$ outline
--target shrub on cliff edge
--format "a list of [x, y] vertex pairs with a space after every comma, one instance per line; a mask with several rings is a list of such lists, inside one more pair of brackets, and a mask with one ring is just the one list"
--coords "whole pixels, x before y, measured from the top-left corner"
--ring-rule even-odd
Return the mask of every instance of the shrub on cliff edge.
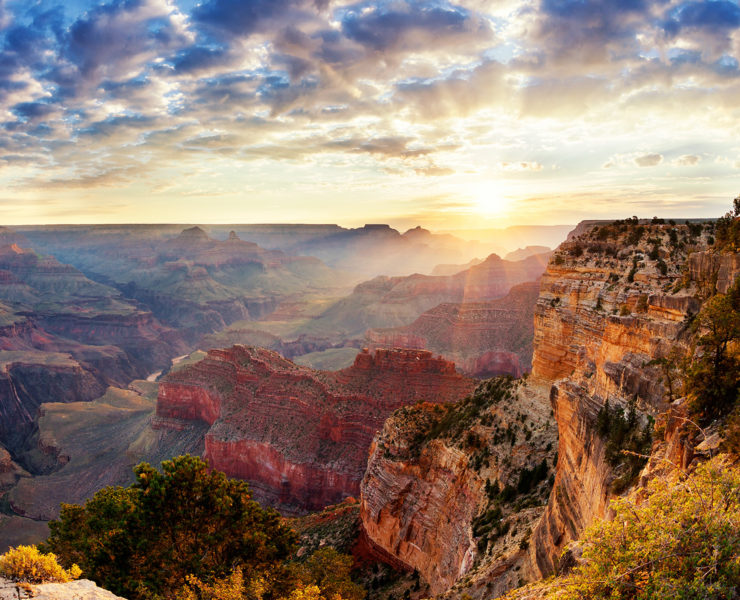
[[18, 583], [30, 583], [37, 584], [49, 582], [67, 582], [79, 578], [82, 570], [75, 564], [65, 570], [57, 561], [56, 556], [52, 553], [43, 553], [35, 546], [27, 546], [21, 545], [9, 550], [4, 554], [0, 556], [0, 576], [4, 577]]
[[640, 504], [625, 498], [616, 499], [611, 505], [614, 515], [613, 520], [596, 522], [583, 536], [584, 562], [555, 587], [560, 588], [557, 597], [563, 600], [593, 598], [655, 600], [669, 598], [718, 600], [736, 598], [740, 587], [740, 468], [726, 465], [726, 457], [719, 457], [699, 466], [692, 475], [679, 474], [677, 480], [654, 479], [650, 484], [648, 498]]
[[740, 341], [740, 276], [725, 294], [718, 294], [709, 299], [702, 308], [697, 319], [701, 334], [698, 343], [701, 353], [690, 366], [687, 373], [687, 388], [690, 392], [692, 410], [702, 422], [707, 423], [713, 419], [727, 415], [737, 404], [740, 397], [740, 355], [738, 355], [738, 345]]

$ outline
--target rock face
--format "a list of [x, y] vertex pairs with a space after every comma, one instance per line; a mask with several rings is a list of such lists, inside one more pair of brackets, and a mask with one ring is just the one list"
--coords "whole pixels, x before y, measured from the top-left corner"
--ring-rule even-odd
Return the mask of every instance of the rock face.
[[399, 407], [421, 401], [448, 402], [463, 397], [475, 387], [475, 382], [456, 373], [454, 365], [425, 351], [393, 350], [362, 351], [352, 367], [336, 372], [323, 372], [297, 366], [274, 352], [259, 348], [235, 346], [226, 350], [211, 350], [204, 360], [167, 376], [161, 383], [157, 406], [158, 428], [176, 427], [178, 422], [198, 420], [211, 425], [205, 439], [205, 456], [213, 467], [250, 482], [257, 498], [289, 512], [320, 508], [358, 494], [371, 440], [391, 412]]
[[539, 293], [539, 281], [515, 285], [504, 298], [484, 302], [448, 303], [440, 305], [424, 313], [408, 326], [390, 329], [371, 329], [366, 332], [366, 339], [371, 347], [398, 347], [427, 349], [455, 362], [459, 370], [471, 376], [483, 378], [506, 374], [518, 377], [531, 369], [534, 307]]
[[[396, 412], [375, 440], [362, 492], [362, 520], [368, 539], [384, 552], [424, 575], [436, 593], [449, 589], [448, 596], [495, 597], [521, 580], [531, 580], [555, 572], [563, 548], [597, 517], [603, 517], [618, 481], [630, 486], [625, 465], [608, 458], [606, 434], [596, 423], [608, 400], [611, 410], [634, 403], [634, 429], [649, 432], [649, 417], [656, 417], [670, 408], [661, 368], [651, 361], [669, 356], [673, 350], [685, 350], [690, 340], [689, 321], [712, 291], [724, 291], [740, 273], [739, 255], [719, 255], [706, 247], [712, 228], [639, 223], [631, 220], [615, 224], [591, 223], [579, 227], [579, 233], [560, 246], [544, 273], [534, 313], [533, 370], [523, 389], [530, 404], [519, 410], [522, 393], [507, 401], [501, 413], [476, 417], [471, 428], [470, 448], [479, 448], [477, 437], [485, 439], [492, 457], [503, 425], [488, 429], [498, 419], [510, 419], [513, 409], [547, 422], [552, 407], [558, 430], [558, 463], [549, 500], [531, 519], [516, 517], [534, 532], [521, 553], [504, 539], [503, 547], [473, 544], [484, 516], [497, 523], [507, 516], [504, 492], [492, 498], [481, 492], [481, 481], [471, 470], [474, 451], [454, 445], [434, 426], [423, 428], [424, 418], [405, 409]], [[680, 418], [686, 408], [674, 405], [664, 419], [665, 439], [655, 446], [660, 455], [683, 465], [692, 459], [685, 440], [687, 432]], [[515, 464], [531, 467], [520, 453], [538, 456], [533, 448], [520, 449], [518, 437], [507, 458]], [[423, 337], [416, 328], [399, 331], [399, 341], [415, 346]], [[487, 478], [519, 488], [509, 473], [492, 470]], [[422, 450], [408, 450], [423, 441]]]
[[0, 439], [12, 448], [20, 447], [28, 434], [37, 415], [37, 411], [42, 402], [57, 401], [67, 402], [79, 400], [91, 400], [103, 394], [106, 386], [92, 373], [85, 369], [68, 355], [55, 353], [28, 352], [21, 353], [0, 352]]
[[[528, 538], [531, 527], [544, 509], [543, 501], [550, 489], [547, 478], [554, 468], [555, 428], [541, 394], [521, 383], [501, 378], [483, 384], [465, 401], [442, 408], [429, 405], [403, 408], [394, 413], [372, 444], [368, 466], [361, 488], [361, 520], [366, 539], [382, 560], [387, 555], [410, 570], [416, 569], [430, 586], [432, 594], [444, 592], [477, 567], [476, 590], [466, 590], [476, 597], [484, 593], [494, 596], [511, 586], [521, 576], [511, 567], [524, 565], [526, 556], [519, 545]], [[534, 469], [543, 462], [538, 479], [529, 487], [520, 481], [523, 469]], [[509, 572], [492, 582], [491, 573]], [[514, 499], [523, 505], [530, 508], [517, 508]]]
[[559, 428], [559, 459], [554, 491], [544, 516], [535, 533], [532, 547], [535, 570], [544, 576], [556, 570], [559, 556], [566, 543], [577, 538], [594, 518], [603, 516], [612, 493], [612, 481], [618, 476], [605, 458], [605, 442], [596, 429], [597, 414], [608, 399], [612, 406], [624, 406], [633, 399], [640, 415], [656, 416], [667, 409], [669, 402], [660, 369], [649, 362], [667, 356], [673, 348], [684, 348], [688, 341], [687, 325], [691, 316], [697, 313], [710, 284], [723, 292], [740, 272], [738, 255], [719, 255], [706, 250], [707, 231], [698, 235], [685, 226], [632, 224], [586, 227], [580, 235], [561, 245], [543, 277], [540, 296], [535, 311], [535, 336], [532, 378], [552, 387], [550, 397]]

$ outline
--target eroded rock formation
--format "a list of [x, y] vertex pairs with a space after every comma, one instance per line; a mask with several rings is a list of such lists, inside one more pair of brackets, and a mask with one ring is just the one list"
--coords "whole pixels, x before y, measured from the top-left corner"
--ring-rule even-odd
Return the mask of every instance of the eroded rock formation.
[[158, 427], [172, 428], [182, 421], [202, 420], [210, 425], [205, 441], [205, 456], [213, 467], [250, 482], [257, 498], [288, 511], [316, 509], [358, 494], [372, 438], [392, 411], [402, 406], [419, 402], [450, 402], [463, 397], [476, 386], [473, 381], [456, 373], [454, 365], [425, 351], [387, 350], [359, 353], [353, 366], [337, 372], [321, 372], [298, 366], [269, 350], [239, 346], [223, 350], [211, 350], [204, 360], [167, 376], [161, 383], [157, 406]]
[[550, 397], [559, 427], [559, 460], [554, 490], [543, 518], [534, 535], [533, 558], [536, 571], [546, 576], [558, 567], [558, 558], [566, 543], [577, 538], [595, 517], [603, 517], [613, 490], [613, 482], [620, 476], [606, 460], [605, 441], [595, 427], [599, 411], [608, 400], [612, 406], [624, 406], [635, 401], [638, 414], [654, 417], [666, 410], [670, 401], [660, 369], [652, 360], [668, 357], [673, 348], [683, 349], [689, 340], [688, 325], [712, 287], [723, 292], [740, 272], [738, 255], [720, 255], [706, 250], [708, 233], [692, 234], [688, 226], [644, 225], [641, 237], [635, 233], [637, 226], [608, 226], [609, 235], [598, 234], [603, 224], [562, 245], [543, 276], [540, 296], [535, 311], [535, 344], [532, 378], [552, 385]]
[[465, 401], [444, 407], [425, 405], [397, 410], [373, 441], [367, 470], [361, 486], [361, 516], [364, 535], [382, 560], [387, 554], [410, 570], [418, 570], [434, 594], [442, 593], [467, 576], [476, 596], [486, 593], [492, 598], [517, 582], [521, 574], [512, 568], [526, 563], [525, 547], [533, 525], [542, 513], [549, 488], [548, 478], [554, 471], [555, 437], [556, 429], [539, 391], [517, 382], [501, 378], [484, 383]]
[[[738, 255], [721, 255], [707, 248], [711, 227], [626, 222], [613, 225], [591, 223], [583, 226], [554, 254], [543, 277], [535, 310], [533, 369], [525, 387], [531, 403], [524, 412], [529, 417], [540, 414], [546, 423], [551, 407], [557, 422], [559, 439], [557, 472], [546, 509], [541, 504], [532, 520], [516, 517], [534, 530], [529, 544], [495, 546], [496, 559], [490, 560], [491, 541], [474, 548], [482, 517], [507, 518], [507, 503], [498, 495], [501, 512], [490, 513], [471, 468], [473, 452], [450, 451], [448, 438], [432, 426], [432, 435], [418, 435], [420, 416], [409, 419], [408, 409], [395, 413], [375, 442], [361, 496], [363, 524], [369, 538], [382, 550], [428, 577], [432, 589], [458, 598], [463, 592], [474, 597], [493, 597], [517, 583], [555, 572], [562, 549], [597, 517], [603, 517], [618, 484], [624, 490], [637, 481], [623, 462], [610, 459], [607, 449], [608, 435], [598, 423], [600, 413], [609, 415], [607, 408], [633, 415], [631, 426], [642, 435], [650, 431], [650, 418], [661, 416], [663, 436], [653, 448], [661, 455], [655, 463], [665, 458], [684, 465], [692, 459], [686, 443], [685, 406], [672, 405], [661, 368], [655, 361], [685, 349], [690, 341], [689, 323], [710, 293], [725, 291], [740, 272]], [[518, 409], [522, 392], [495, 417], [502, 420]], [[506, 473], [492, 473], [501, 484], [517, 485]], [[488, 429], [486, 441], [493, 456], [497, 434]], [[482, 432], [490, 421], [475, 420], [470, 431]], [[417, 344], [418, 330], [407, 330], [405, 342]], [[410, 455], [407, 449], [425, 439], [422, 451]], [[510, 460], [517, 461], [517, 439]]]

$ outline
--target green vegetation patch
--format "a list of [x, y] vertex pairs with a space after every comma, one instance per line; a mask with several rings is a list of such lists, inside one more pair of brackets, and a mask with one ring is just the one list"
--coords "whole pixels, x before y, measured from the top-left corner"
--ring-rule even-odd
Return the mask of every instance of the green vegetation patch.
[[613, 492], [618, 493], [626, 489], [634, 480], [646, 462], [652, 443], [653, 420], [649, 416], [646, 423], [641, 426], [637, 413], [634, 401], [629, 404], [626, 413], [622, 407], [611, 407], [608, 399], [598, 412], [596, 427], [598, 433], [606, 442], [605, 454], [607, 462], [614, 468], [618, 475], [612, 484]]

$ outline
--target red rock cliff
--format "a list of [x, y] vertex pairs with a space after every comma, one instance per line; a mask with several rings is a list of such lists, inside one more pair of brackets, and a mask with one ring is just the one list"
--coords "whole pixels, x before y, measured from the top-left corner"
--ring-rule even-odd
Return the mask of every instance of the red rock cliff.
[[[738, 255], [720, 255], [707, 250], [708, 230], [698, 235], [686, 226], [649, 225], [639, 229], [636, 224], [624, 223], [600, 234], [589, 226], [560, 247], [545, 272], [534, 312], [533, 373], [518, 395], [496, 411], [473, 422], [469, 430], [485, 439], [492, 457], [497, 453], [498, 429], [489, 425], [510, 418], [518, 408], [540, 428], [551, 421], [551, 406], [558, 428], [558, 461], [553, 490], [543, 511], [517, 515], [517, 533], [526, 526], [534, 529], [526, 551], [517, 554], [510, 538], [482, 545], [474, 524], [490, 511], [478, 472], [474, 450], [457, 453], [443, 434], [430, 441], [416, 457], [397, 451], [419, 438], [399, 410], [376, 439], [362, 490], [362, 523], [369, 539], [400, 562], [418, 570], [431, 584], [433, 593], [447, 592], [452, 597], [491, 598], [517, 584], [518, 579], [534, 579], [554, 572], [563, 548], [597, 517], [604, 516], [614, 480], [620, 475], [605, 458], [605, 443], [596, 430], [597, 415], [608, 399], [612, 408], [636, 399], [639, 424], [669, 408], [661, 371], [648, 363], [688, 344], [688, 317], [697, 313], [705, 296], [713, 290], [724, 291], [740, 272]], [[505, 465], [529, 465], [516, 440], [509, 453], [488, 471], [490, 479], [513, 485]], [[530, 455], [546, 452], [544, 429], [535, 446], [522, 445]], [[678, 457], [682, 452], [679, 436], [673, 435], [666, 451]], [[511, 507], [500, 503], [505, 519]]]
[[214, 468], [250, 481], [256, 497], [289, 511], [316, 509], [358, 493], [372, 438], [393, 410], [419, 401], [446, 402], [457, 400], [471, 391], [475, 385], [473, 381], [456, 373], [454, 365], [425, 351], [401, 350], [381, 350], [359, 353], [353, 366], [338, 372], [321, 372], [298, 366], [269, 350], [236, 346], [226, 350], [212, 350], [204, 360], [166, 377], [160, 387], [157, 409], [160, 427], [172, 424], [172, 419], [201, 420], [211, 425], [205, 439], [205, 456]]

